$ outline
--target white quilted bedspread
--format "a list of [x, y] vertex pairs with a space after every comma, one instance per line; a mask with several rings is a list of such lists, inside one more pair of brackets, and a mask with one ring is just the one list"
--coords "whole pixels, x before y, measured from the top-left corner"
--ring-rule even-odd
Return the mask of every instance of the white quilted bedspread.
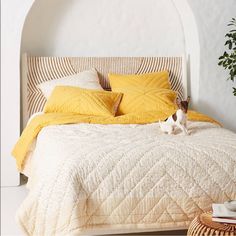
[[189, 129], [192, 135], [186, 136], [180, 134], [172, 135], [161, 134], [158, 124], [140, 125], [103, 125], [81, 124], [50, 126], [46, 127], [39, 133], [33, 155], [32, 172], [30, 177], [31, 185], [29, 194], [18, 210], [17, 218], [24, 231], [29, 235], [83, 235], [89, 232], [98, 233], [102, 230], [113, 230], [126, 229], [130, 231], [139, 230], [153, 230], [186, 228], [194, 217], [200, 212], [210, 210], [212, 202], [223, 202], [230, 199], [236, 199], [236, 134], [209, 123], [199, 122], [189, 122]]

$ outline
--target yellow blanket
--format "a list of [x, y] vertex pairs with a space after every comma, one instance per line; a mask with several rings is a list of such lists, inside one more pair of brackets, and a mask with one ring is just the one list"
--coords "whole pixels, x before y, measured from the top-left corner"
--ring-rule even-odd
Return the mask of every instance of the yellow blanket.
[[[168, 110], [164, 112], [148, 112], [136, 114], [132, 113], [120, 116], [115, 117], [107, 116], [97, 116], [79, 115], [60, 113], [49, 113], [37, 116], [30, 122], [24, 130], [14, 148], [11, 154], [15, 157], [17, 164], [18, 170], [21, 171], [24, 165], [24, 161], [28, 151], [32, 142], [37, 136], [41, 129], [47, 126], [52, 125], [72, 124], [81, 123], [104, 124], [144, 124], [156, 122], [159, 120], [164, 120], [176, 111], [172, 110]], [[194, 121], [201, 121], [210, 122], [214, 123], [219, 124], [218, 122], [207, 116], [197, 112], [193, 111], [188, 111], [188, 119]]]

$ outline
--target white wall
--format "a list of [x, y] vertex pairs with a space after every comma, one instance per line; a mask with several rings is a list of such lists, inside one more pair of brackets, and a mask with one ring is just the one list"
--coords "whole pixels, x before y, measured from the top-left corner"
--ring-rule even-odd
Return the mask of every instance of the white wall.
[[15, 161], [11, 156], [11, 151], [20, 134], [20, 51], [21, 33], [23, 26], [25, 17], [32, 2], [25, 0], [20, 1], [16, 0], [5, 0], [1, 2], [1, 185], [7, 186], [18, 185], [19, 183], [19, 175], [16, 169]]
[[221, 122], [226, 127], [235, 131], [236, 131], [236, 98], [232, 93], [233, 83], [225, 80], [228, 78], [228, 73], [223, 68], [218, 66], [218, 58], [224, 51], [224, 44], [225, 40], [224, 36], [228, 29], [226, 26], [232, 17], [236, 17], [236, 1], [234, 0], [192, 0], [188, 0], [193, 12], [194, 13], [198, 29], [200, 44], [200, 59], [199, 100], [197, 106], [198, 110], [213, 117]]
[[22, 37], [22, 52], [27, 52], [35, 55], [86, 56], [146, 56], [169, 55], [181, 55], [185, 51], [184, 36], [180, 20], [177, 12], [171, 0], [86, 0], [59, 0], [55, 1], [41, 0], [37, 0], [33, 6], [26, 20]]

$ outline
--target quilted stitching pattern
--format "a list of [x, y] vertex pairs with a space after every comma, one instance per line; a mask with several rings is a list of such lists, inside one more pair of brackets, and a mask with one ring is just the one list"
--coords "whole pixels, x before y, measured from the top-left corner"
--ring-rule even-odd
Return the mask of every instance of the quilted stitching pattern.
[[[105, 124], [144, 124], [151, 123], [155, 122], [159, 120], [163, 120], [169, 116], [174, 113], [175, 110], [171, 109], [172, 110], [156, 111], [145, 112], [135, 113], [130, 113], [126, 115], [113, 117], [114, 116], [97, 116], [63, 113], [48, 113], [34, 117], [29, 123], [22, 133], [20, 138], [13, 149], [12, 154], [16, 159], [18, 169], [21, 170], [24, 164], [24, 161], [28, 151], [30, 150], [33, 143], [34, 138], [38, 135], [42, 128], [51, 125], [73, 124], [82, 123]], [[211, 118], [205, 115], [189, 110], [188, 113], [188, 120], [193, 120], [209, 122], [218, 123]]]
[[116, 112], [122, 96], [122, 94], [103, 91], [84, 89], [79, 88], [75, 87], [65, 86], [58, 86], [53, 90], [52, 94], [46, 104], [43, 112], [50, 113], [70, 113], [90, 115], [110, 115], [114, 116]]
[[125, 114], [135, 112], [141, 112], [153, 110], [164, 110], [168, 107], [176, 108], [173, 103], [176, 97], [176, 93], [170, 90], [170, 87], [168, 79], [168, 72], [163, 72], [155, 73], [139, 75], [120, 75], [110, 74], [109, 76], [111, 87], [113, 92], [119, 92], [124, 94], [118, 110], [118, 114]]
[[176, 107], [174, 103], [176, 96], [175, 92], [165, 89], [153, 89], [137, 87], [135, 88], [136, 87], [132, 88], [123, 88], [115, 89], [114, 91], [120, 92], [124, 94], [118, 110], [118, 114], [125, 114], [133, 112], [138, 112], [159, 111], [165, 111], [168, 109], [176, 109]]
[[186, 227], [199, 212], [209, 210], [212, 202], [222, 202], [226, 200], [236, 198], [236, 174], [235, 169], [236, 161], [235, 148], [236, 134], [209, 123], [193, 122], [188, 125], [192, 134], [188, 136], [177, 135], [173, 136], [161, 134], [157, 124], [141, 125], [94, 125], [88, 124], [49, 126], [43, 129], [39, 134], [34, 155], [35, 160], [34, 183], [28, 196], [21, 206], [18, 212], [18, 220], [27, 233], [31, 235], [58, 235], [83, 234], [89, 230], [107, 229], [118, 228], [123, 229], [128, 228], [132, 230], [137, 227], [144, 229], [154, 228], [154, 229], [182, 227]]
[[148, 73], [144, 74], [126, 75], [112, 74], [111, 72], [108, 76], [112, 88], [115, 87], [125, 87], [126, 85], [130, 85], [130, 87], [136, 86], [150, 88], [159, 88], [170, 89], [169, 76], [167, 71], [161, 71], [163, 72]]

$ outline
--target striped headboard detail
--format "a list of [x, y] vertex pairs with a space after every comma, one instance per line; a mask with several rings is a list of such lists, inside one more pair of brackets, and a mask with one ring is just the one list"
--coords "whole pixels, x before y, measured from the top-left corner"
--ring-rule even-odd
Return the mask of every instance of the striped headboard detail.
[[74, 74], [87, 69], [96, 68], [99, 73], [100, 82], [103, 88], [110, 91], [110, 87], [108, 79], [108, 74], [109, 72], [124, 74], [138, 74], [147, 73], [165, 70], [169, 71], [171, 85], [173, 90], [177, 91], [180, 98], [183, 98], [186, 94], [186, 89], [185, 62], [184, 57], [101, 57], [41, 57], [31, 56], [24, 54], [22, 61], [22, 75], [23, 117], [23, 127], [31, 115], [36, 112], [42, 111], [46, 100], [41, 92], [38, 88], [37, 85], [45, 81], [52, 80]]

